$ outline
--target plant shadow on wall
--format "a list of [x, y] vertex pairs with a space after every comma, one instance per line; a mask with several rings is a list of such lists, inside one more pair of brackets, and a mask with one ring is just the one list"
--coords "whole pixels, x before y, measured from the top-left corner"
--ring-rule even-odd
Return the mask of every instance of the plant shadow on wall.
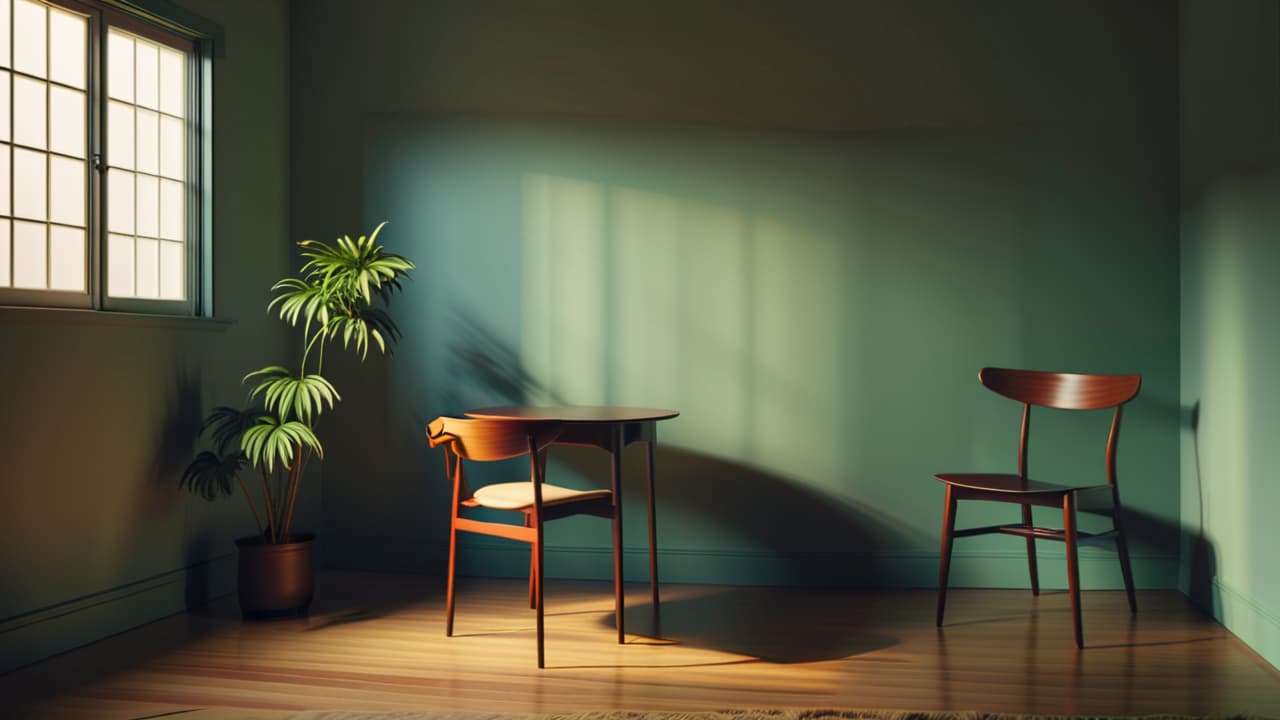
[[302, 328], [302, 350], [295, 369], [273, 364], [244, 375], [243, 382], [255, 382], [244, 407], [215, 407], [200, 428], [211, 436], [213, 449], [200, 452], [181, 475], [181, 485], [209, 500], [241, 491], [258, 527], [258, 535], [238, 539], [238, 595], [245, 618], [307, 612], [313, 595], [311, 555], [313, 535], [294, 532], [293, 519], [298, 490], [309, 459], [324, 459], [323, 447], [316, 431], [321, 415], [342, 398], [323, 373], [326, 347], [334, 343], [364, 359], [371, 345], [385, 353], [400, 335], [386, 308], [414, 265], [406, 258], [385, 251], [377, 241], [385, 221], [367, 236], [338, 238], [332, 245], [312, 240], [298, 242], [304, 262], [297, 275], [277, 281], [268, 307], [293, 328]]
[[[446, 376], [458, 380], [442, 390], [439, 395], [441, 406], [451, 413], [459, 413], [482, 404], [526, 404], [538, 398], [555, 405], [565, 404], [564, 399], [543, 385], [523, 367], [519, 354], [474, 314], [454, 309], [451, 320], [451, 331], [455, 341], [450, 344], [446, 361]], [[420, 417], [420, 426], [424, 428], [434, 415]]]
[[[149, 491], [142, 501], [144, 505], [140, 517], [156, 517], [160, 515], [158, 505], [163, 502], [165, 511], [174, 502], [173, 477], [180, 477], [191, 459], [195, 440], [201, 432], [201, 422], [203, 389], [198, 377], [185, 361], [179, 363], [170, 394], [165, 419], [154, 435], [161, 439], [152, 466]], [[191, 608], [208, 602], [214, 587], [210, 559], [219, 553], [213, 546], [212, 532], [206, 532], [188, 539], [184, 560], [186, 569], [184, 594], [186, 607]]]

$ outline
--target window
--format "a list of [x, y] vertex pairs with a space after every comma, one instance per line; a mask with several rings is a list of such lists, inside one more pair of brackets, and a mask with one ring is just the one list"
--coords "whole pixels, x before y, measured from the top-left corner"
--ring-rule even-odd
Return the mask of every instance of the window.
[[135, 16], [91, 0], [0, 0], [0, 304], [86, 308], [181, 315], [208, 313], [207, 248], [209, 224], [208, 102], [209, 66], [208, 42], [161, 25], [156, 18]]

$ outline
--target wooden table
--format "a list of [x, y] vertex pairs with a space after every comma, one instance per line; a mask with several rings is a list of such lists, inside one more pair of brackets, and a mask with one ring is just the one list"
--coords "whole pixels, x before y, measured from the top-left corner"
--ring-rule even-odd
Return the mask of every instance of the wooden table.
[[610, 454], [611, 484], [614, 506], [613, 541], [620, 551], [615, 554], [615, 607], [618, 620], [618, 641], [624, 642], [622, 574], [622, 533], [621, 452], [628, 445], [638, 442], [646, 444], [649, 568], [655, 625], [659, 618], [659, 597], [656, 546], [656, 527], [654, 477], [654, 448], [657, 421], [677, 417], [678, 411], [663, 409], [607, 406], [496, 406], [466, 411], [467, 416], [487, 419], [554, 420], [565, 424], [556, 444], [598, 447]]

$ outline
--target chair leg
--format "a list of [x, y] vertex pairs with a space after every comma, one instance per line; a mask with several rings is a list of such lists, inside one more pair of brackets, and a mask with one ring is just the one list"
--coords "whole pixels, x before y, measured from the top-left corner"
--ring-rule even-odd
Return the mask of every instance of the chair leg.
[[947, 484], [941, 542], [939, 581], [937, 599], [936, 622], [937, 626], [942, 627], [945, 605], [951, 556], [954, 539], [954, 531], [957, 500], [954, 494], [954, 488]]
[[1113, 487], [1113, 504], [1112, 513], [1113, 527], [1116, 532], [1116, 543], [1129, 606], [1132, 614], [1136, 614], [1137, 610], [1135, 590], [1127, 543], [1123, 528], [1121, 517], [1122, 510], [1119, 499], [1118, 488]]
[[536, 533], [536, 541], [533, 548], [536, 581], [535, 598], [536, 628], [537, 660], [537, 668], [545, 668], [544, 641], [544, 609], [543, 556], [542, 527], [539, 523]]
[[[535, 549], [531, 546], [530, 549], [530, 561], [528, 586], [529, 606], [532, 609], [536, 608], [536, 583], [537, 561]], [[532, 521], [530, 516], [526, 513], [525, 518], [525, 527], [532, 527]]]
[[537, 609], [537, 582], [538, 565], [535, 552], [531, 546], [530, 565], [528, 587], [530, 609]]
[[457, 553], [457, 530], [451, 522], [446, 597], [446, 636], [450, 638], [453, 634], [455, 595], [456, 561]]
[[[1039, 596], [1040, 592], [1038, 580], [1038, 572], [1035, 545], [1035, 541], [1033, 537], [1027, 536], [1026, 543], [1030, 580], [1030, 584], [1033, 595]], [[1033, 526], [1032, 506], [1028, 505], [1022, 505], [1022, 513], [1023, 525], [1029, 528]]]
[[1064, 495], [1063, 500], [1063, 512], [1068, 581], [1070, 594], [1075, 642], [1078, 648], [1084, 648], [1083, 640], [1080, 599], [1080, 588], [1077, 549], [1077, 508], [1075, 492]]

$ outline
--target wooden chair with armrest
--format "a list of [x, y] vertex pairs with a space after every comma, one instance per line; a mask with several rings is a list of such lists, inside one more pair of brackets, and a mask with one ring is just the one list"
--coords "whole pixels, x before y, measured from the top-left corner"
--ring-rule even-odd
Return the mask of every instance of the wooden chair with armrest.
[[[1130, 610], [1137, 611], [1131, 567], [1122, 522], [1122, 513], [1116, 474], [1116, 456], [1123, 405], [1139, 393], [1141, 375], [1104, 375], [1048, 372], [987, 367], [978, 374], [983, 385], [999, 394], [1023, 404], [1017, 474], [938, 473], [935, 477], [946, 485], [936, 621], [942, 627], [953, 539], [991, 533], [1009, 534], [1025, 538], [1032, 593], [1039, 594], [1035, 544], [1036, 539], [1064, 541], [1076, 647], [1083, 648], [1077, 547], [1081, 541], [1115, 540]], [[1105, 483], [1055, 484], [1030, 479], [1026, 466], [1031, 406], [1071, 410], [1114, 409], [1106, 449]], [[955, 530], [957, 503], [961, 500], [980, 500], [1021, 504], [1022, 523]], [[1107, 515], [1112, 519], [1112, 530], [1102, 533], [1088, 533], [1077, 530], [1078, 511]], [[1055, 507], [1062, 511], [1063, 525], [1061, 529], [1037, 527], [1033, 523], [1032, 506]]]
[[[546, 448], [557, 439], [562, 429], [562, 423], [551, 421], [493, 420], [441, 417], [428, 424], [426, 433], [430, 446], [444, 448], [446, 473], [453, 485], [446, 605], [446, 636], [453, 636], [458, 532], [470, 532], [511, 539], [531, 544], [530, 604], [536, 613], [537, 666], [545, 668], [543, 583], [544, 523], [572, 515], [588, 514], [606, 518], [615, 518], [612, 490], [575, 490], [546, 483]], [[472, 490], [467, 482], [464, 461], [485, 462], [504, 460], [527, 455], [530, 459], [529, 480], [491, 484]], [[523, 515], [523, 525], [474, 519], [463, 515], [464, 510], [479, 507], [517, 512]], [[615, 565], [620, 548], [614, 545]]]

